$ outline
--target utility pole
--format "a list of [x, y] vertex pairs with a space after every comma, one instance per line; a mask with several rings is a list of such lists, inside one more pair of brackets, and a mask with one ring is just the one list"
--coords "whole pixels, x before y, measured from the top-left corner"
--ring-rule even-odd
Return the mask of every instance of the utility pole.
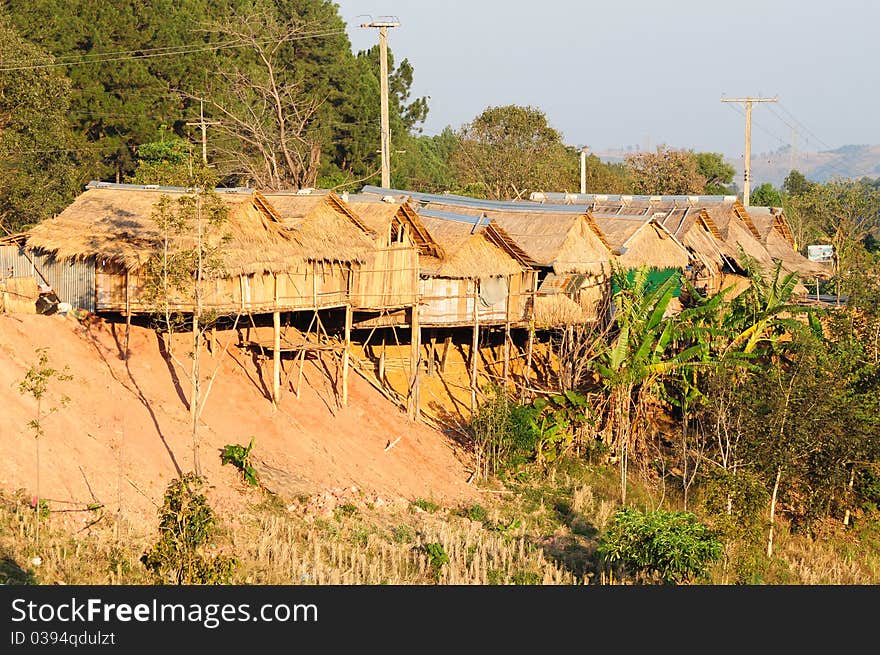
[[186, 126], [198, 126], [201, 130], [202, 154], [203, 165], [207, 166], [207, 127], [220, 124], [218, 121], [205, 121], [203, 101], [200, 101], [200, 114], [199, 121], [186, 122]]
[[745, 136], [744, 169], [743, 204], [748, 209], [750, 200], [750, 168], [751, 146], [751, 123], [752, 103], [757, 102], [777, 102], [778, 98], [745, 97], [747, 98], [722, 98], [720, 102], [728, 102], [745, 103]]
[[586, 194], [586, 160], [587, 148], [583, 147], [580, 152], [580, 194]]
[[396, 17], [386, 16], [374, 21], [361, 24], [362, 28], [379, 28], [381, 104], [381, 186], [388, 189], [391, 185], [390, 178], [390, 141], [388, 95], [387, 35], [388, 27], [398, 27], [400, 24]]

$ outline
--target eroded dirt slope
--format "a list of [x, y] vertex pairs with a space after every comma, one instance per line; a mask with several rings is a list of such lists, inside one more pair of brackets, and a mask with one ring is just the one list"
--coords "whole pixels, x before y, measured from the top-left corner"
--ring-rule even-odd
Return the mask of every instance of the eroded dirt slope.
[[[179, 362], [164, 356], [155, 331], [132, 325], [127, 364], [122, 357], [125, 325], [100, 320], [84, 325], [72, 317], [33, 315], [0, 315], [0, 435], [5, 451], [0, 463], [0, 488], [35, 493], [37, 465], [33, 432], [27, 427], [37, 407], [33, 397], [19, 393], [19, 384], [37, 357], [36, 348], [46, 348], [50, 366], [60, 370], [68, 366], [72, 381], [53, 381], [43, 401], [43, 410], [58, 408], [43, 419], [40, 461], [40, 491], [54, 509], [84, 506], [96, 500], [114, 510], [121, 501], [129, 520], [155, 522], [155, 509], [169, 480], [192, 468], [192, 449], [188, 407], [188, 335], [181, 335], [172, 349]], [[276, 411], [266, 396], [266, 385], [271, 385], [271, 360], [260, 367], [254, 357], [232, 345], [225, 355], [204, 355], [205, 376], [220, 366], [202, 417], [200, 456], [204, 473], [214, 487], [211, 494], [219, 511], [236, 512], [247, 497], [235, 469], [222, 465], [218, 454], [225, 444], [255, 442], [253, 458], [268, 487], [289, 497], [355, 487], [357, 495], [390, 500], [430, 498], [449, 503], [474, 497], [464, 456], [442, 434], [424, 425], [410, 423], [405, 414], [354, 373], [350, 378], [349, 407], [338, 407], [328, 375], [317, 362], [307, 361], [299, 399], [289, 387], [296, 384], [297, 369], [285, 361], [289, 384]], [[67, 406], [61, 403], [62, 394], [71, 398]]]

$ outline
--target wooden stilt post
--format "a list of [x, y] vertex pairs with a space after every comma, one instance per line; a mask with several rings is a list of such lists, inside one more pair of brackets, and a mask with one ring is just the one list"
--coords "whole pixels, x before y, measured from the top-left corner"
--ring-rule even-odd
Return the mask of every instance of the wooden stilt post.
[[507, 283], [507, 293], [505, 305], [505, 311], [504, 350], [503, 355], [504, 359], [503, 368], [503, 382], [505, 390], [507, 389], [509, 376], [510, 364], [510, 293], [512, 276], [508, 276]]
[[346, 304], [345, 309], [344, 345], [342, 374], [342, 402], [343, 406], [348, 406], [348, 380], [349, 364], [351, 345], [352, 309], [351, 304]]
[[411, 310], [411, 317], [410, 321], [411, 331], [411, 348], [409, 393], [410, 417], [413, 421], [419, 422], [420, 418], [420, 402], [419, 393], [420, 381], [421, 329], [419, 323], [418, 306], [414, 305]]
[[475, 413], [477, 402], [477, 367], [479, 339], [478, 282], [474, 278], [473, 303], [473, 313], [474, 323], [472, 341], [470, 352], [471, 366], [470, 378], [471, 394], [471, 412]]
[[433, 377], [435, 373], [436, 336], [436, 330], [430, 330], [429, 351], [429, 357], [427, 365], [427, 374], [429, 377]]
[[277, 408], [280, 401], [280, 375], [281, 371], [280, 330], [280, 311], [273, 311], [273, 402]]
[[448, 360], [448, 355], [450, 350], [452, 337], [448, 334], [444, 339], [443, 351], [442, 352], [440, 364], [440, 369], [441, 373], [445, 373]]
[[385, 372], [386, 350], [386, 335], [383, 329], [382, 338], [382, 342], [379, 360], [379, 369], [378, 374], [379, 380], [384, 386], [385, 382]]
[[520, 402], [524, 404], [526, 396], [526, 392], [530, 379], [532, 366], [533, 346], [535, 330], [535, 305], [537, 286], [537, 276], [535, 275], [533, 279], [533, 283], [531, 293], [532, 300], [530, 313], [528, 323], [528, 336], [526, 365], [523, 374], [523, 385], [522, 385]]
[[130, 334], [131, 318], [130, 295], [129, 272], [126, 268], [125, 282], [126, 286], [125, 294], [126, 310], [125, 346], [124, 358], [127, 362], [129, 358], [129, 348]]

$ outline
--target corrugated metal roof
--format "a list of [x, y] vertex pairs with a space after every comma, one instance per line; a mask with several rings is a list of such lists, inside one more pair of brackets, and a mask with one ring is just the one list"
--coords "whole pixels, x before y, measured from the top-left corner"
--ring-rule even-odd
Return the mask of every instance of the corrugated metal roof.
[[574, 202], [581, 203], [608, 202], [671, 202], [694, 203], [722, 203], [734, 201], [738, 198], [734, 195], [639, 195], [617, 194], [590, 194], [551, 192], [533, 192], [530, 196], [530, 201], [537, 202], [547, 201], [556, 202]]
[[[195, 188], [189, 187], [151, 185], [116, 183], [92, 180], [86, 185], [86, 189], [100, 188], [105, 189], [136, 190], [148, 190], [164, 192], [187, 193], [193, 192]], [[254, 189], [247, 187], [235, 187], [231, 188], [215, 188], [216, 193], [240, 193], [245, 194], [254, 192]]]

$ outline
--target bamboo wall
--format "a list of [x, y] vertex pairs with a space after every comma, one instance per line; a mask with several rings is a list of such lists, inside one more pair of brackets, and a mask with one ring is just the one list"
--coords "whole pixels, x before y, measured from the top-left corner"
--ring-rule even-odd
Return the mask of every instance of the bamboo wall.
[[[269, 273], [245, 275], [209, 281], [204, 285], [202, 303], [205, 310], [224, 312], [248, 312], [291, 311], [342, 306], [348, 303], [349, 266], [345, 265], [325, 263], [304, 262], [297, 270], [276, 275]], [[132, 313], [153, 313], [157, 308], [145, 302], [145, 281], [140, 271], [130, 272], [126, 291], [126, 273], [121, 267], [110, 264], [96, 266], [95, 276], [97, 311], [125, 311], [128, 306]], [[192, 312], [192, 298], [171, 297], [170, 308], [176, 311]]]
[[368, 261], [354, 269], [352, 287], [352, 303], [354, 308], [362, 310], [375, 310], [411, 306], [417, 302], [419, 290], [418, 279], [418, 251], [412, 243], [402, 243], [378, 248]]
[[507, 294], [503, 301], [488, 306], [479, 300], [479, 280], [457, 278], [427, 277], [420, 279], [420, 291], [421, 295], [419, 319], [422, 326], [440, 326], [473, 325], [475, 321], [474, 307], [476, 302], [477, 308], [476, 315], [480, 324], [503, 324], [507, 322], [514, 324], [524, 324], [530, 319], [532, 289], [534, 282], [535, 271], [525, 271], [521, 274], [504, 277], [507, 281]]

